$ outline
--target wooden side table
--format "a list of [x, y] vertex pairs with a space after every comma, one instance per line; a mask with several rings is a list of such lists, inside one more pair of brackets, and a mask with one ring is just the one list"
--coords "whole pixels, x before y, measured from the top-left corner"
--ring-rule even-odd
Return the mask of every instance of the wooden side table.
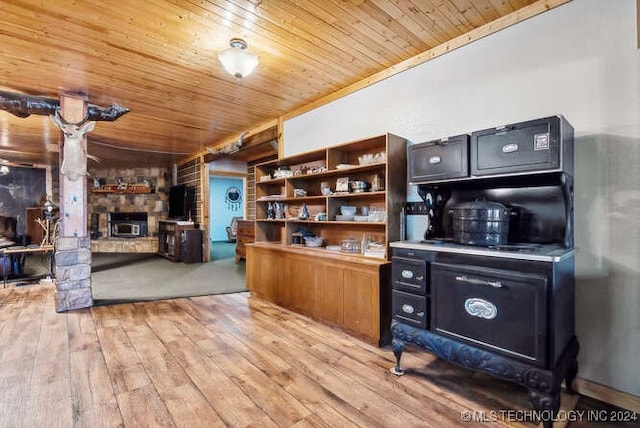
[[237, 220], [236, 247], [235, 253], [236, 251], [235, 261], [237, 262], [242, 259], [246, 259], [246, 249], [245, 245], [248, 243], [253, 243], [255, 235], [254, 230], [254, 224], [253, 220]]
[[[4, 266], [7, 259], [14, 255], [41, 254], [50, 253], [49, 271], [48, 275], [52, 277], [53, 267], [53, 252], [54, 248], [53, 245], [31, 245], [27, 246], [19, 246], [7, 247], [0, 250], [2, 257], [2, 265]], [[3, 268], [3, 288], [5, 288], [8, 280], [8, 270]]]

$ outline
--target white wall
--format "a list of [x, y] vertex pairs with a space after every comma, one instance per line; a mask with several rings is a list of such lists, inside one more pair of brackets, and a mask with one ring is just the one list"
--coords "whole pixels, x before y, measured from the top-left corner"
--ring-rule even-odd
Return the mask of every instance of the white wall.
[[[286, 156], [368, 136], [391, 132], [407, 138], [413, 143], [556, 114], [563, 114], [576, 129], [575, 161], [576, 273], [576, 329], [581, 346], [578, 376], [636, 395], [640, 394], [640, 211], [640, 52], [637, 48], [635, 0], [576, 0], [295, 118], [284, 122], [284, 151]], [[408, 200], [419, 200], [413, 188], [408, 195]]]

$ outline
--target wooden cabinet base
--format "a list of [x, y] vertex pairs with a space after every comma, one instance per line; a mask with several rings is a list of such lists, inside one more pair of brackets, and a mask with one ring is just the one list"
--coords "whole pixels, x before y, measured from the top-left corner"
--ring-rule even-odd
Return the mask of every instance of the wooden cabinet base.
[[336, 327], [362, 340], [380, 346], [390, 342], [390, 261], [334, 253], [321, 249], [297, 247], [266, 243], [254, 243], [246, 246], [247, 252], [246, 278], [247, 286], [253, 295], [262, 298], [331, 326]]
[[235, 257], [235, 261], [237, 262], [242, 259], [246, 259], [246, 244], [254, 242], [254, 220], [238, 220], [237, 225]]

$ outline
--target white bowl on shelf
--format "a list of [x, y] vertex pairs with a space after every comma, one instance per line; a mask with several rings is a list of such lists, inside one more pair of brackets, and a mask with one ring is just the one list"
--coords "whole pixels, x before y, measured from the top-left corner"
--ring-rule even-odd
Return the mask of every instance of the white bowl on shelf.
[[344, 216], [354, 216], [356, 212], [357, 208], [356, 206], [347, 206], [345, 205], [340, 207], [341, 214]]
[[354, 217], [354, 221], [359, 222], [368, 222], [369, 220], [369, 216], [367, 215], [355, 215]]

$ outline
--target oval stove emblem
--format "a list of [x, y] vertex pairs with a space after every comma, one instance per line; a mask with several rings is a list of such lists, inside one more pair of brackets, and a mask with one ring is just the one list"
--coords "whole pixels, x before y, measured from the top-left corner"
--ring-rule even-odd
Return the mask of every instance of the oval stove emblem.
[[401, 272], [401, 276], [406, 279], [409, 279], [413, 278], [414, 275], [412, 271], [410, 270], [404, 270]]
[[408, 304], [403, 304], [402, 307], [402, 311], [406, 313], [411, 314], [414, 312], [414, 307]]
[[477, 317], [487, 319], [492, 319], [496, 317], [498, 311], [496, 306], [492, 303], [483, 299], [479, 298], [470, 298], [465, 300], [465, 309], [468, 314]]
[[508, 144], [507, 144], [502, 147], [502, 152], [505, 153], [510, 153], [518, 151], [519, 147], [518, 144], [512, 143]]

